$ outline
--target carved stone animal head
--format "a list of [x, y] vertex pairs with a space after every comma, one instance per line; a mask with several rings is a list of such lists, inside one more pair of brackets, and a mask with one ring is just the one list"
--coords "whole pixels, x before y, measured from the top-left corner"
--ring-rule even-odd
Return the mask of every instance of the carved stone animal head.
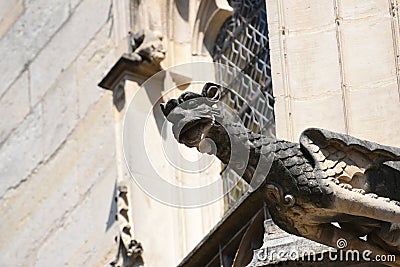
[[[173, 132], [175, 137], [179, 142], [184, 144], [189, 147], [196, 147], [200, 150], [199, 148], [201, 141], [208, 137], [213, 127], [219, 124], [218, 121], [221, 117], [221, 111], [217, 104], [221, 93], [221, 86], [213, 83], [207, 83], [204, 87], [201, 94], [197, 94], [192, 92], [185, 92], [177, 99], [171, 99], [166, 103], [161, 105], [161, 109], [165, 116], [173, 125]], [[202, 152], [211, 152], [206, 150]]]
[[156, 31], [147, 31], [141, 30], [135, 34], [130, 33], [131, 35], [131, 47], [132, 53], [140, 55], [141, 59], [148, 62], [153, 64], [158, 65], [165, 59], [166, 50], [164, 49], [162, 41], [163, 37], [161, 33]]
[[148, 61], [154, 64], [160, 64], [165, 58], [166, 51], [164, 48], [162, 41], [163, 37], [161, 33], [157, 32], [150, 32], [145, 35], [145, 37], [143, 43], [139, 46], [138, 51], [137, 51], [139, 55], [141, 55], [143, 59]]

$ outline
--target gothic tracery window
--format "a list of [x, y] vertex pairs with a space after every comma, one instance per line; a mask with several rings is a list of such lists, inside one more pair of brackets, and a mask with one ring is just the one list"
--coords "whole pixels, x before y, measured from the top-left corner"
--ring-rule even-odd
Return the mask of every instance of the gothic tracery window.
[[[229, 67], [228, 72], [226, 68], [220, 69], [217, 74], [217, 79], [220, 84], [234, 90], [224, 95], [223, 101], [237, 112], [244, 126], [254, 131], [271, 137], [275, 136], [275, 125], [273, 109], [274, 100], [272, 86], [267, 19], [265, 0], [233, 0], [228, 2], [234, 9], [233, 15], [227, 19], [221, 28], [217, 37], [213, 53], [213, 61]], [[224, 183], [224, 190], [229, 191], [226, 195], [226, 207], [229, 208], [245, 193], [248, 188], [247, 183], [231, 170], [228, 169], [223, 171], [222, 176]]]

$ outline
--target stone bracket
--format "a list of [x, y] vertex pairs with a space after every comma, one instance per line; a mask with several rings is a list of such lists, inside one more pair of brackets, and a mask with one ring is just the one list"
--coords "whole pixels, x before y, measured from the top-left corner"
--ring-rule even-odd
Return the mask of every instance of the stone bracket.
[[98, 85], [103, 88], [109, 90], [113, 90], [116, 85], [127, 76], [133, 77], [137, 82], [142, 83], [151, 76], [162, 70], [160, 63], [165, 59], [166, 50], [164, 48], [162, 42], [162, 37], [160, 33], [142, 30], [135, 34], [130, 33], [129, 53], [124, 53], [101, 81]]

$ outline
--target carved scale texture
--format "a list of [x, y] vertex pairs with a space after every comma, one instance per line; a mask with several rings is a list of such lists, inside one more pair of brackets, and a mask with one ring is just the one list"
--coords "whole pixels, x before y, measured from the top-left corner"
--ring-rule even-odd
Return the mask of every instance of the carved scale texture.
[[344, 182], [348, 183], [352, 181], [353, 177], [358, 176], [364, 175], [365, 171], [369, 166], [371, 162], [368, 156], [355, 151], [349, 151], [344, 147], [339, 150], [337, 146], [329, 145], [322, 147], [316, 145], [309, 139], [309, 148], [311, 148], [313, 155], [317, 162], [317, 164], [322, 173], [324, 178], [338, 178], [340, 182]]
[[[287, 169], [293, 178], [294, 183], [285, 186], [289, 191], [283, 193], [288, 193], [296, 197], [296, 201], [300, 203], [314, 202], [316, 206], [325, 206], [329, 204], [325, 201], [333, 192], [322, 179], [329, 177], [322, 172], [315, 170], [313, 166], [314, 162], [303, 154], [299, 144], [291, 142], [273, 139], [253, 132], [235, 123], [224, 121], [224, 128], [230, 131], [231, 136], [236, 137], [230, 140], [233, 144], [236, 142], [249, 142], [250, 155], [249, 160], [249, 165], [256, 168], [260, 156], [273, 153], [275, 161], [283, 167]], [[282, 182], [280, 178], [276, 183], [279, 184]]]

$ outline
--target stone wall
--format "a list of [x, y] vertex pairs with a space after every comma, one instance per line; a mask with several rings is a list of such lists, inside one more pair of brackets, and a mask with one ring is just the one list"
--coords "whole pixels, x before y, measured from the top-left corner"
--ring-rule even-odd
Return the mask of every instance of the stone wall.
[[[164, 67], [191, 61], [191, 33], [196, 13], [197, 1], [181, 2], [180, 9], [172, 2], [164, 1], [76, 0], [42, 0], [38, 1], [22, 0], [2, 0], [0, 4], [0, 84], [0, 180], [0, 266], [107, 266], [115, 257], [118, 245], [113, 239], [118, 235], [118, 223], [115, 219], [116, 209], [114, 199], [117, 178], [130, 179], [121, 154], [120, 136], [123, 114], [113, 106], [112, 92], [101, 89], [97, 85], [122, 54], [128, 51], [126, 38], [130, 29], [134, 32], [142, 28], [161, 32], [168, 52]], [[201, 239], [218, 220], [221, 215], [221, 208], [219, 203], [210, 208], [184, 210], [161, 204], [147, 195], [132, 183], [133, 192], [132, 203], [135, 237], [144, 247], [144, 259], [146, 266], [172, 266], [177, 264]], [[132, 82], [126, 89], [128, 95], [139, 88], [139, 84]]]
[[97, 83], [117, 58], [117, 48], [122, 40], [116, 33], [113, 1], [76, 0], [38, 1], [0, 1], [0, 52], [2, 56], [0, 63], [0, 142], [0, 249], [0, 266], [93, 266], [104, 265], [114, 256], [116, 228], [114, 224], [107, 228], [113, 198], [114, 181], [116, 176], [113, 108], [111, 95], [97, 87]]
[[281, 139], [297, 140], [301, 132], [308, 127], [320, 127], [393, 146], [400, 146], [400, 89], [400, 52], [399, 1], [376, 0], [372, 1], [312, 0], [303, 2], [288, 0], [282, 1], [267, 1], [270, 38], [273, 83], [276, 100], [276, 113], [277, 134]]
[[[197, 208], [180, 208], [161, 203], [150, 194], [145, 194], [137, 183], [131, 183], [132, 195], [131, 199], [135, 237], [143, 246], [143, 258], [145, 266], [176, 266], [201, 240], [219, 220], [223, 213], [223, 200], [215, 202], [211, 205]], [[131, 13], [132, 32], [134, 33], [141, 29], [148, 29], [149, 31], [161, 33], [163, 46], [167, 50], [165, 59], [160, 63], [165, 70], [176, 65], [197, 61], [211, 60], [210, 56], [201, 58], [192, 55], [192, 38], [194, 25], [199, 3], [195, 1], [165, 1], [151, 0], [149, 1], [133, 1], [136, 12]], [[174, 92], [168, 92], [170, 97], [180, 95], [182, 91], [176, 88], [176, 77], [171, 77], [173, 73], [169, 72], [166, 78], [150, 88], [143, 88], [138, 80], [128, 76], [124, 82], [126, 106], [116, 114], [116, 127], [123, 132], [123, 120], [128, 108], [140, 117], [150, 115], [146, 130], [146, 140], [151, 147], [161, 147], [163, 142], [157, 125], [165, 119], [159, 114], [149, 114], [152, 104], [149, 100], [159, 97], [170, 89], [175, 88]], [[190, 182], [194, 178], [174, 167], [165, 158], [165, 153], [157, 149], [152, 152], [151, 158], [161, 170], [163, 178], [170, 182], [184, 186], [193, 186]], [[134, 178], [136, 172], [151, 173], [142, 169], [144, 155], [137, 153], [136, 147], [146, 141], [135, 137], [140, 136], [139, 132], [143, 132], [145, 127], [139, 124], [133, 124], [124, 134], [132, 137], [131, 147], [125, 144], [126, 153], [132, 153], [130, 167]], [[198, 176], [198, 180], [208, 182], [219, 178], [220, 166], [219, 162], [215, 161], [214, 168]], [[187, 148], [182, 145], [182, 149], [188, 154], [192, 155], [191, 161], [202, 155]], [[121, 166], [120, 174], [122, 179], [129, 179], [130, 176], [125, 166]], [[184, 77], [185, 73], [175, 73], [175, 75]], [[152, 177], [148, 174], [149, 179], [158, 177]], [[141, 97], [136, 96], [141, 93]]]
[[[143, 28], [161, 32], [167, 53], [162, 64], [164, 68], [187, 62], [211, 60], [204, 43], [210, 42], [210, 35], [215, 36], [218, 29], [211, 22], [221, 24], [230, 13], [224, 0], [206, 1], [70, 0], [0, 0], [0, 134], [0, 266], [106, 266], [115, 256], [117, 245], [113, 238], [119, 233], [115, 218], [115, 183], [117, 178], [129, 178], [121, 152], [120, 136], [123, 114], [115, 109], [111, 92], [98, 88], [98, 83], [127, 49], [127, 32]], [[350, 134], [391, 145], [400, 145], [399, 118], [399, 49], [399, 27], [398, 17], [392, 16], [387, 0], [345, 2], [348, 6], [334, 6], [332, 1], [301, 1], [268, 1], [274, 90], [276, 98], [276, 118], [278, 135], [283, 138], [296, 140], [305, 127], [318, 126]], [[222, 212], [221, 202], [205, 208], [184, 210], [160, 204], [132, 184], [132, 205], [136, 239], [143, 244], [145, 265], [150, 266], [172, 266], [177, 264], [200, 240], [219, 219]], [[125, 87], [128, 100], [139, 87], [139, 83], [128, 81]], [[184, 176], [172, 171], [171, 175], [184, 181]], [[219, 174], [215, 171], [209, 177]]]

